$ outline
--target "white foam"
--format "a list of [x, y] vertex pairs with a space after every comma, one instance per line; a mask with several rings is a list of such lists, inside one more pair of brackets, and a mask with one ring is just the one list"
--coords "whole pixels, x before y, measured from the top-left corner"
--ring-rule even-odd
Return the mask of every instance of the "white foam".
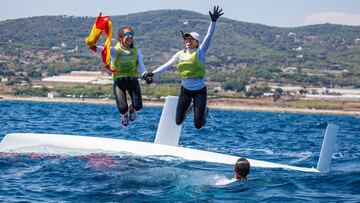
[[295, 157], [299, 158], [290, 162], [292, 164], [300, 162], [305, 160], [309, 158], [314, 154], [310, 152], [290, 152], [288, 153], [284, 153], [283, 155], [290, 157]]
[[337, 152], [339, 153], [334, 153], [332, 156], [333, 159], [339, 159], [344, 157], [345, 155], [341, 152]]
[[227, 185], [233, 183], [237, 181], [236, 179], [227, 179], [226, 177], [222, 176], [218, 176], [219, 178], [216, 177], [217, 180], [216, 181], [214, 185], [218, 186], [222, 186]]
[[246, 148], [242, 149], [243, 151], [258, 152], [263, 152], [267, 155], [273, 155], [274, 153], [274, 151], [270, 149], [257, 149], [249, 148]]

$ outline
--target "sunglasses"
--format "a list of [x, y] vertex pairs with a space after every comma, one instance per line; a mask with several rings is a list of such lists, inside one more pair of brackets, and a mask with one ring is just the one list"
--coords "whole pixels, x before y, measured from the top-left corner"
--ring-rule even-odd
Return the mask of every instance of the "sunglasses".
[[123, 33], [122, 36], [127, 37], [133, 37], [134, 36], [134, 32], [125, 32], [127, 33]]

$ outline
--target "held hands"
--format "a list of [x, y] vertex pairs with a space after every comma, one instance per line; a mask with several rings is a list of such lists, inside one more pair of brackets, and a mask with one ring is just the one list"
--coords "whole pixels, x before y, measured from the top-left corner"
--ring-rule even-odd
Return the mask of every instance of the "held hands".
[[91, 49], [91, 50], [95, 52], [97, 52], [97, 47], [95, 46], [93, 46], [89, 48]]
[[153, 81], [154, 74], [151, 72], [146, 72], [145, 74], [144, 72], [143, 79], [145, 80], [147, 84], [151, 84]]
[[222, 9], [219, 10], [219, 6], [214, 6], [214, 9], [212, 14], [210, 10], [209, 13], [209, 14], [211, 18], [212, 22], [216, 22], [219, 17], [225, 13], [221, 13], [222, 11]]

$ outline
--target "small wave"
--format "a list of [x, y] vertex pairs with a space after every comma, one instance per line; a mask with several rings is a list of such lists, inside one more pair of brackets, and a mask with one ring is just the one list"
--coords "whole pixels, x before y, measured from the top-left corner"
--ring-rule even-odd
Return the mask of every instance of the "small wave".
[[270, 149], [256, 149], [250, 148], [246, 148], [244, 149], [240, 149], [244, 151], [255, 152], [263, 152], [267, 155], [273, 155], [274, 153], [274, 151]]
[[214, 183], [214, 185], [219, 186], [224, 186], [230, 184], [237, 181], [235, 180], [237, 179], [229, 179], [224, 176], [215, 175], [215, 176], [209, 178], [213, 179]]
[[334, 153], [332, 156], [333, 159], [339, 159], [344, 157], [345, 155], [341, 152], [337, 152], [339, 153]]
[[182, 158], [171, 156], [150, 156], [159, 160], [170, 162], [184, 162], [184, 159]]
[[284, 153], [282, 154], [288, 157], [292, 157], [293, 159], [293, 157], [297, 158], [297, 159], [290, 162], [290, 164], [292, 164], [304, 161], [305, 160], [306, 160], [312, 156], [314, 154], [311, 152], [291, 152], [287, 153]]

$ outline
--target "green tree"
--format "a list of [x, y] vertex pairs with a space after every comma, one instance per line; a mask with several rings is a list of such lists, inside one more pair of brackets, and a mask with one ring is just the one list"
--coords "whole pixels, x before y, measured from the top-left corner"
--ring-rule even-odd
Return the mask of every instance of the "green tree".
[[246, 97], [261, 97], [265, 92], [269, 91], [269, 87], [260, 87], [254, 86], [256, 87], [251, 87], [245, 94]]
[[283, 93], [283, 90], [280, 88], [276, 88], [273, 94], [273, 100], [274, 102], [278, 101], [281, 97]]

